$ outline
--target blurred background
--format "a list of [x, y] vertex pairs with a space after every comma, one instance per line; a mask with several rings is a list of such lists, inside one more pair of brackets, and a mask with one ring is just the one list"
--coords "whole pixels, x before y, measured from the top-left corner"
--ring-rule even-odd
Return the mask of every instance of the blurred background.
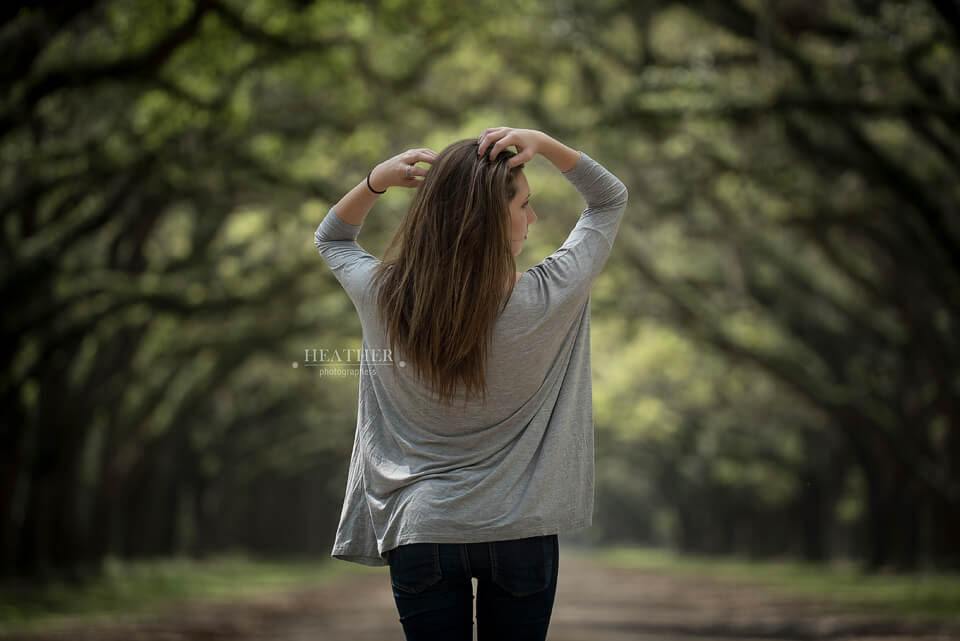
[[[597, 476], [595, 526], [567, 539], [584, 545], [637, 544], [687, 554], [824, 562], [845, 560], [866, 571], [956, 571], [960, 564], [960, 6], [953, 0], [522, 0], [516, 1], [77, 0], [4, 4], [0, 11], [0, 290], [3, 300], [0, 390], [0, 577], [43, 580], [97, 576], [106, 561], [243, 553], [268, 558], [326, 558], [338, 522], [356, 421], [357, 377], [305, 366], [306, 349], [361, 347], [357, 314], [312, 244], [313, 232], [330, 206], [378, 162], [409, 147], [442, 147], [500, 124], [541, 129], [602, 162], [627, 184], [632, 199], [608, 264], [592, 292], [592, 320]], [[561, 244], [583, 206], [575, 191], [545, 160], [527, 165], [539, 217], [517, 267], [533, 266]], [[381, 256], [411, 196], [392, 189], [372, 210], [359, 240], [368, 251]]]

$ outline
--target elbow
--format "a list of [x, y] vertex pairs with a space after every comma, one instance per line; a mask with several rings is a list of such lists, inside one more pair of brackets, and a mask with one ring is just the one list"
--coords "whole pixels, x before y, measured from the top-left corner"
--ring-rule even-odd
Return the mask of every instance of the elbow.
[[619, 189], [615, 199], [615, 204], [619, 207], [625, 207], [628, 201], [628, 189], [622, 182], [618, 180], [619, 184]]

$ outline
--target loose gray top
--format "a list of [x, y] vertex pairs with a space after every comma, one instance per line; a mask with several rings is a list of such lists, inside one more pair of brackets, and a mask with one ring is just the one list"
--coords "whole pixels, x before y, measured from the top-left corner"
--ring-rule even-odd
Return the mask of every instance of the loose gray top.
[[588, 204], [560, 249], [522, 274], [495, 326], [486, 368], [487, 402], [473, 396], [465, 403], [462, 388], [450, 406], [445, 405], [405, 367], [383, 360], [389, 349], [377, 312], [371, 277], [380, 260], [364, 250], [355, 240], [361, 227], [346, 223], [330, 210], [315, 232], [315, 245], [359, 312], [363, 335], [357, 423], [343, 507], [331, 557], [368, 565], [388, 565], [390, 549], [413, 542], [465, 543], [533, 537], [591, 526], [594, 496], [594, 464], [590, 340], [590, 290], [608, 257], [627, 203], [627, 190], [621, 181], [581, 151], [577, 166], [564, 174]]

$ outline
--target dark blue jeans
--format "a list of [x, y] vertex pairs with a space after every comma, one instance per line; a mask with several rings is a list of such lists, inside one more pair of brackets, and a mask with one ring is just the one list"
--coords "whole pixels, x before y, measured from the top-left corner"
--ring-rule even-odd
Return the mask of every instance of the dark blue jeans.
[[471, 641], [473, 633], [473, 589], [471, 578], [477, 577], [476, 613], [478, 641], [541, 641], [546, 638], [556, 591], [558, 572], [558, 536], [554, 534], [530, 538], [468, 544], [418, 543], [402, 545], [390, 552], [389, 559], [391, 584], [400, 619], [407, 641], [443, 640], [448, 641]]

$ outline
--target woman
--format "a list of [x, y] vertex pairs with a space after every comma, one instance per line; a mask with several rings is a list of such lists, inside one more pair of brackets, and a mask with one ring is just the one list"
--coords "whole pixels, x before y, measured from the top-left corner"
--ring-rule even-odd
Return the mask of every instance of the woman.
[[[589, 290], [607, 260], [628, 199], [625, 186], [597, 162], [539, 131], [502, 127], [485, 130], [479, 138], [456, 142], [438, 154], [428, 149], [409, 150], [381, 163], [330, 210], [315, 232], [315, 245], [359, 311], [363, 335], [358, 420], [344, 503], [332, 557], [369, 565], [389, 565], [393, 592], [406, 639], [472, 639], [473, 577], [477, 578], [478, 639], [545, 639], [552, 610], [558, 571], [557, 534], [589, 526], [592, 521], [594, 470], [589, 321]], [[522, 164], [538, 154], [544, 156], [572, 183], [588, 204], [561, 248], [524, 273], [516, 272], [514, 258], [522, 249], [530, 224], [536, 221]], [[379, 194], [392, 186], [418, 189], [383, 262], [356, 244], [360, 226]]]

